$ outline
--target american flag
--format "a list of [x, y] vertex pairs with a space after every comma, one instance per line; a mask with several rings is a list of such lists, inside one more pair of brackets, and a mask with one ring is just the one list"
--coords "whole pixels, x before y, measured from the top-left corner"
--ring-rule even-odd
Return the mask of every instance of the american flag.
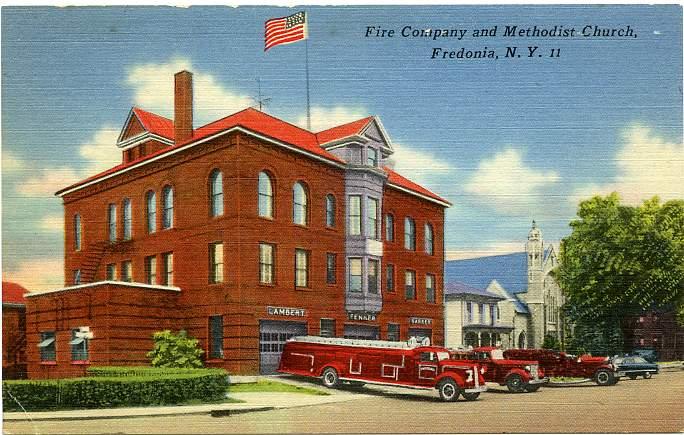
[[286, 17], [270, 19], [265, 22], [265, 51], [277, 45], [292, 43], [307, 38], [306, 19], [305, 12], [302, 11]]

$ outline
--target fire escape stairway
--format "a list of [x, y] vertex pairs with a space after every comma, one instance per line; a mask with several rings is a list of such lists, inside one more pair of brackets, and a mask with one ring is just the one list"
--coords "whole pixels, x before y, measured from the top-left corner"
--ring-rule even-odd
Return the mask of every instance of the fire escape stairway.
[[110, 244], [109, 242], [101, 241], [89, 245], [88, 252], [84, 261], [81, 266], [81, 282], [85, 284], [94, 282], [96, 275], [102, 259]]

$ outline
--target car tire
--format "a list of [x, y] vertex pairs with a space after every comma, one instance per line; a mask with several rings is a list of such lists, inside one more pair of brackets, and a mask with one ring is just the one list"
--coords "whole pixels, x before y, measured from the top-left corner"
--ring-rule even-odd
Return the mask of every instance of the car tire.
[[513, 393], [521, 393], [525, 391], [525, 383], [522, 377], [518, 374], [510, 374], [506, 379], [506, 385], [509, 391]]
[[474, 393], [462, 393], [463, 396], [466, 401], [473, 401], [477, 399], [480, 395], [479, 391]]
[[340, 384], [339, 376], [337, 370], [331, 367], [327, 367], [323, 372], [321, 377], [323, 385], [329, 388], [338, 388]]
[[602, 386], [608, 386], [616, 384], [615, 379], [616, 379], [614, 375], [610, 370], [606, 369], [600, 369], [595, 373], [594, 379], [597, 385]]
[[643, 375], [644, 379], [650, 379], [652, 377], [652, 373], [651, 372], [647, 372]]
[[449, 402], [453, 402], [457, 400], [461, 392], [459, 387], [457, 383], [451, 378], [446, 378], [439, 382], [438, 387], [439, 394], [442, 401]]
[[540, 389], [541, 385], [537, 384], [534, 385], [528, 384], [525, 387], [525, 391], [532, 393], [537, 391]]
[[629, 379], [634, 380], [637, 378], [637, 375], [628, 375]]

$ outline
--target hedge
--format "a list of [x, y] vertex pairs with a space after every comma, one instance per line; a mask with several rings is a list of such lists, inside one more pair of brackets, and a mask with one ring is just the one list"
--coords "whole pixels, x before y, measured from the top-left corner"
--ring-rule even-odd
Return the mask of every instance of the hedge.
[[123, 406], [168, 405], [182, 403], [189, 400], [198, 399], [205, 401], [218, 400], [224, 397], [228, 383], [227, 373], [222, 370], [203, 370], [198, 373], [166, 374], [156, 374], [152, 376], [128, 376], [90, 377], [53, 380], [3, 381], [3, 411], [39, 410], [74, 408], [98, 408]]
[[190, 368], [160, 368], [148, 366], [92, 366], [87, 369], [88, 376], [103, 377], [123, 377], [136, 376], [140, 377], [178, 375], [189, 374], [208, 374], [213, 373], [227, 375], [227, 373], [222, 369]]

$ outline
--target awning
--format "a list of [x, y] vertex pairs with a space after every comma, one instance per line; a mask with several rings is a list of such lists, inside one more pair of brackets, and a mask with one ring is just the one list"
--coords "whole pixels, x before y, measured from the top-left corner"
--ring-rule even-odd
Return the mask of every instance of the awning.
[[83, 343], [84, 339], [83, 337], [78, 337], [70, 341], [70, 345], [77, 345]]
[[55, 340], [54, 336], [50, 338], [48, 338], [40, 342], [37, 346], [41, 348], [46, 347], [53, 343]]

